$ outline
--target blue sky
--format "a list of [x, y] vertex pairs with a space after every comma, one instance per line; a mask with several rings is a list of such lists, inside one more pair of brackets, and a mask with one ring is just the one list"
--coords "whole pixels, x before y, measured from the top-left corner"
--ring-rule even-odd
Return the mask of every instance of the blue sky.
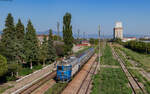
[[124, 30], [124, 34], [128, 34], [132, 35], [136, 34], [141, 35], [145, 35], [150, 34], [150, 0], [14, 0], [10, 1], [0, 1], [0, 29], [1, 31], [4, 27], [5, 18], [9, 12], [12, 13], [13, 16], [16, 24], [17, 21], [19, 17], [25, 25], [26, 26], [28, 18], [29, 20], [30, 18], [32, 22], [37, 31], [45, 31], [51, 28], [56, 31], [56, 25], [57, 21], [59, 21], [61, 26], [60, 25], [60, 30], [62, 30], [62, 21], [63, 17], [66, 12], [70, 12], [72, 14], [72, 18], [73, 32], [75, 33], [79, 28], [81, 32], [87, 32], [87, 34], [97, 34], [97, 27], [99, 23], [101, 26], [101, 31], [106, 35], [112, 35], [114, 26], [116, 21], [121, 21], [123, 22]]

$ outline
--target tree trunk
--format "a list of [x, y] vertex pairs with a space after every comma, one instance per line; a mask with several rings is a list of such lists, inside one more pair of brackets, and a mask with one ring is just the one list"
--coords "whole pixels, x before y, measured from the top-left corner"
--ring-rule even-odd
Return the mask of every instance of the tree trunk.
[[13, 77], [13, 72], [11, 72], [11, 77]]
[[16, 77], [18, 77], [18, 72], [16, 72]]
[[45, 66], [45, 60], [43, 58], [43, 66]]
[[32, 60], [30, 63], [30, 69], [32, 69]]

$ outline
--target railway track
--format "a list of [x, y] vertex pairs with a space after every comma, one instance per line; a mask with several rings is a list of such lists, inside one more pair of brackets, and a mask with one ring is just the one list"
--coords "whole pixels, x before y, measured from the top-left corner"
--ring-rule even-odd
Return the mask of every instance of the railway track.
[[91, 58], [83, 67], [79, 72], [74, 78], [68, 85], [64, 90], [62, 93], [63, 94], [87, 94], [90, 86], [91, 80], [91, 76], [94, 74], [98, 63], [96, 62], [95, 61], [97, 57], [96, 53], [95, 55], [91, 57]]
[[49, 80], [55, 77], [56, 75], [56, 71], [53, 72], [47, 75], [41, 79], [37, 81], [31, 85], [24, 89], [19, 91], [20, 92], [14, 94], [30, 94], [42, 85]]
[[121, 57], [120, 59], [120, 57], [112, 47], [110, 48], [112, 48], [112, 52], [113, 52], [115, 57], [116, 57], [120, 64], [122, 69], [126, 75], [126, 76], [128, 79], [130, 85], [134, 93], [135, 94], [139, 94], [140, 91], [140, 94], [142, 93], [143, 94], [147, 94], [147, 92], [142, 88], [141, 84], [139, 84], [135, 77], [134, 77], [130, 71], [129, 72], [125, 65], [125, 63], [122, 59]]
[[92, 78], [92, 76], [95, 72], [98, 65], [98, 62], [94, 62], [88, 73], [82, 83], [80, 87], [77, 92], [77, 94], [88, 94], [89, 93], [90, 94], [89, 89], [90, 89], [90, 85], [92, 82], [91, 76]]

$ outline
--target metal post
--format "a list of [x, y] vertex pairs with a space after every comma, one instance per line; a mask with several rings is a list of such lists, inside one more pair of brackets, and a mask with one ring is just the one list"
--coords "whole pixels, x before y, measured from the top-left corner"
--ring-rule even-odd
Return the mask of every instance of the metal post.
[[100, 26], [99, 24], [98, 29], [99, 41], [99, 56], [98, 54], [99, 58], [99, 64], [100, 62]]
[[57, 42], [59, 39], [59, 35], [60, 37], [59, 31], [59, 27], [60, 25], [58, 21], [57, 24]]

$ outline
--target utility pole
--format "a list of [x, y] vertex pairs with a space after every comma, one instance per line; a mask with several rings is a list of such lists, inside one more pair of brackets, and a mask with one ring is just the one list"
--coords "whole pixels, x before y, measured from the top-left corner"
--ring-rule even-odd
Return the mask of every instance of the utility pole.
[[85, 40], [85, 32], [83, 32], [83, 40]]
[[98, 54], [99, 58], [99, 64], [100, 62], [100, 26], [99, 24], [98, 29], [99, 41], [99, 56]]
[[59, 35], [60, 37], [59, 32], [59, 27], [60, 25], [58, 21], [57, 24], [57, 40], [59, 40]]
[[78, 29], [77, 33], [78, 31], [78, 35], [77, 40], [79, 44], [80, 42], [80, 30]]

